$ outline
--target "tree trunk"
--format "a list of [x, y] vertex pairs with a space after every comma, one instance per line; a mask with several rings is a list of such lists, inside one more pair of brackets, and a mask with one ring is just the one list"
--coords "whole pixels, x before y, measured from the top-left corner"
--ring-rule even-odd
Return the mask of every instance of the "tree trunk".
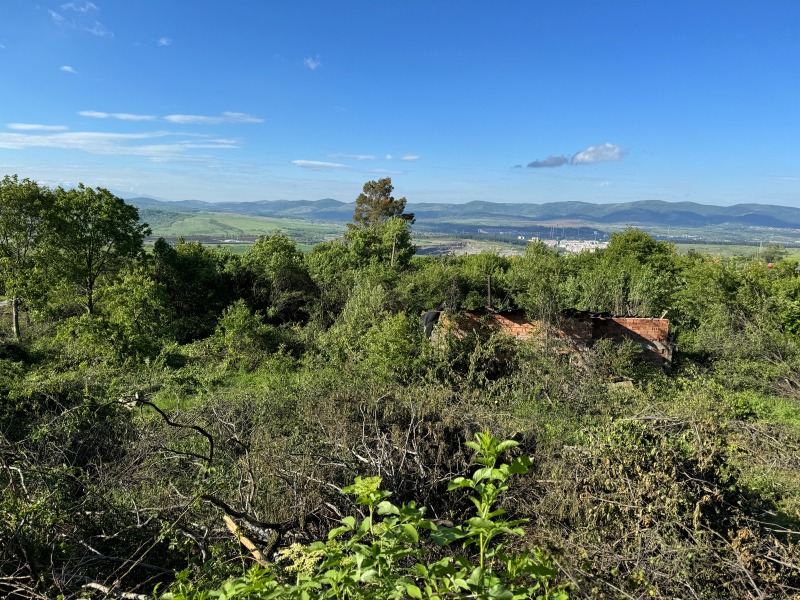
[[12, 330], [13, 336], [15, 340], [19, 340], [20, 336], [19, 319], [19, 307], [20, 303], [19, 298], [15, 297], [11, 299], [12, 315]]

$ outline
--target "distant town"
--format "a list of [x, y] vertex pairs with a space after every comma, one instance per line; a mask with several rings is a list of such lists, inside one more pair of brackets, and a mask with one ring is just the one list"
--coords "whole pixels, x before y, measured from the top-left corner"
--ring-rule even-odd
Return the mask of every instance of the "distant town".
[[549, 239], [542, 239], [538, 237], [533, 237], [527, 238], [524, 236], [517, 236], [518, 241], [526, 241], [530, 243], [540, 242], [549, 248], [560, 251], [571, 253], [578, 253], [585, 251], [593, 252], [599, 249], [605, 249], [609, 243], [593, 240], [579, 240], [575, 239], [571, 240], [565, 239], [561, 240]]

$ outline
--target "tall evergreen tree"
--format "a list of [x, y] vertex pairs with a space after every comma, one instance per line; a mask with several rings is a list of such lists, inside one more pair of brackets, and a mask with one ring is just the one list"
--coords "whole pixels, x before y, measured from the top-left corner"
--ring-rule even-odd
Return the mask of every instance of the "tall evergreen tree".
[[387, 177], [374, 181], [369, 181], [364, 184], [362, 193], [357, 197], [353, 220], [349, 227], [367, 227], [377, 225], [391, 218], [396, 217], [412, 223], [415, 221], [413, 213], [405, 213], [406, 197], [396, 199], [392, 196], [393, 188], [391, 178]]

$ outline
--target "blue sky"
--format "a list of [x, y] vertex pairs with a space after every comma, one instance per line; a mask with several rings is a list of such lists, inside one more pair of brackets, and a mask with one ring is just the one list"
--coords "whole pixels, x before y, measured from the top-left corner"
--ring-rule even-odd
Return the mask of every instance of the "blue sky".
[[50, 1], [0, 0], [0, 175], [14, 173], [53, 185], [84, 184], [168, 199], [253, 200], [334, 198], [353, 201], [365, 181], [391, 175], [397, 193], [414, 202], [464, 202], [474, 200], [510, 202], [669, 200], [724, 204], [752, 202], [800, 206], [800, 1], [605, 1], [326, 1], [310, 2], [135, 0]]

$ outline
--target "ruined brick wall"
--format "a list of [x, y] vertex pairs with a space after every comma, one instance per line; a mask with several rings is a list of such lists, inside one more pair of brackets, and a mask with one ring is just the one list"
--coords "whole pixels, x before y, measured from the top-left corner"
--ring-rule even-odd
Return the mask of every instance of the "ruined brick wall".
[[563, 319], [559, 327], [552, 327], [546, 331], [540, 322], [527, 320], [524, 311], [497, 312], [486, 310], [464, 311], [459, 320], [459, 324], [452, 323], [443, 315], [439, 325], [450, 328], [457, 336], [464, 331], [474, 331], [483, 327], [502, 332], [519, 339], [542, 338], [546, 336], [571, 342], [570, 346], [591, 345], [593, 341], [600, 339], [610, 339], [616, 342], [631, 340], [640, 345], [645, 352], [645, 359], [658, 363], [670, 362], [672, 357], [672, 346], [669, 336], [669, 320], [653, 318], [607, 317], [584, 313], [579, 313]]
[[668, 339], [669, 319], [643, 318], [617, 317], [592, 317], [593, 335], [594, 339], [608, 338], [619, 341], [637, 336], [652, 342], [666, 343]]
[[653, 362], [671, 362], [673, 346], [669, 338], [669, 319], [624, 317], [592, 317], [593, 339], [609, 339], [619, 342], [626, 340], [631, 340], [639, 344], [645, 352], [644, 357]]

